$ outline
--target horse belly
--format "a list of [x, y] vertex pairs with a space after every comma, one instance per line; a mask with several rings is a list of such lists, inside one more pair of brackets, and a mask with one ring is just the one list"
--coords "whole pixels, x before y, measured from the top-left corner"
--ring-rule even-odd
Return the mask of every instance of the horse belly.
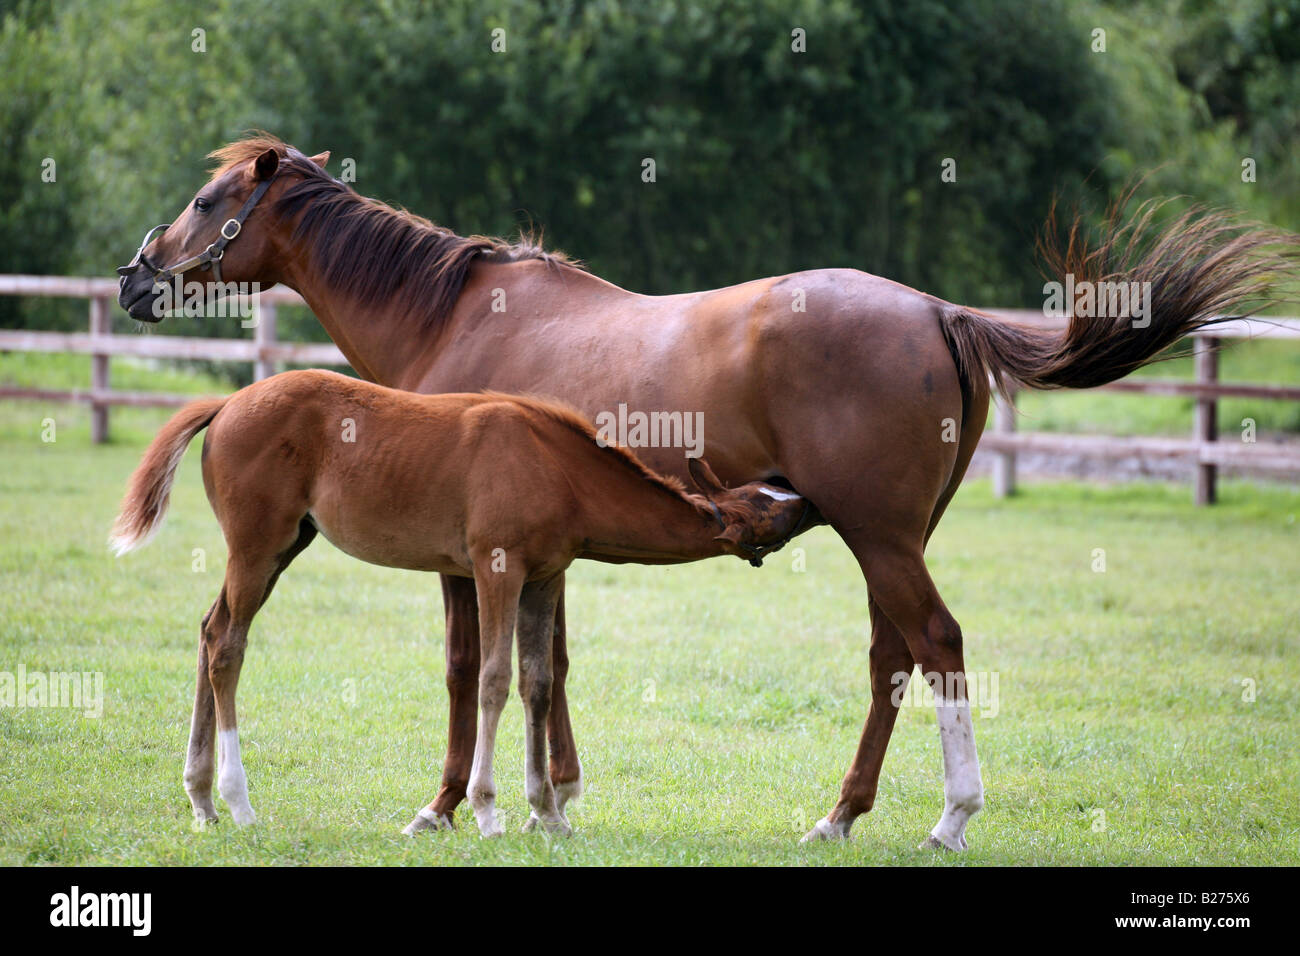
[[472, 574], [472, 565], [464, 548], [462, 536], [448, 532], [455, 524], [455, 517], [423, 503], [401, 505], [391, 500], [378, 502], [353, 500], [345, 495], [325, 497], [313, 503], [307, 515], [323, 536], [340, 550], [360, 560], [381, 566], [451, 574]]

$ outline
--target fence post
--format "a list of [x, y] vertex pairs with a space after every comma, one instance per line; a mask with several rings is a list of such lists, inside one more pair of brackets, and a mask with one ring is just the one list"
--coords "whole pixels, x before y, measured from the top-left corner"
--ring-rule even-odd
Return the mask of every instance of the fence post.
[[[106, 442], [109, 436], [109, 404], [93, 394], [107, 392], [110, 387], [110, 357], [108, 353], [92, 352], [92, 376], [91, 435], [93, 443], [100, 444]], [[90, 332], [92, 339], [111, 335], [111, 320], [107, 302], [103, 297], [93, 296], [89, 299], [90, 317]]]
[[[1015, 493], [1016, 477], [1016, 455], [1014, 451], [1002, 451], [995, 454], [992, 466], [993, 493], [996, 498], [1005, 498]], [[1016, 391], [1012, 390], [1008, 401], [995, 392], [994, 399], [994, 431], [1000, 434], [1013, 434], [1016, 429], [1016, 418], [1014, 400]]]
[[254, 300], [254, 307], [256, 311], [255, 342], [260, 351], [254, 365], [254, 376], [257, 381], [276, 374], [276, 361], [263, 355], [261, 349], [266, 346], [275, 344], [277, 340], [277, 315], [276, 306], [269, 302], [263, 302], [259, 294]]
[[[1195, 377], [1198, 384], [1214, 384], [1218, 378], [1218, 339], [1211, 337], [1197, 337], [1194, 341], [1194, 355]], [[1217, 440], [1217, 399], [1207, 396], [1199, 396], [1195, 403], [1193, 438], [1198, 441], [1212, 442]], [[1194, 496], [1196, 506], [1212, 505], [1217, 499], [1216, 490], [1217, 465], [1197, 461]]]

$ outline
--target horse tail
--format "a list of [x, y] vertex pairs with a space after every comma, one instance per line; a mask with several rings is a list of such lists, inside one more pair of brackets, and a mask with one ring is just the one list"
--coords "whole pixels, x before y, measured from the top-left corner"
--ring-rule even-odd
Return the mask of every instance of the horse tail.
[[128, 489], [110, 536], [110, 547], [120, 556], [141, 547], [148, 542], [160, 527], [168, 506], [170, 493], [177, 468], [189, 443], [197, 433], [206, 427], [229, 400], [222, 398], [197, 400], [186, 405], [166, 423], [151, 443], [129, 482]]
[[1047, 330], [1012, 324], [975, 309], [945, 304], [941, 314], [944, 333], [964, 383], [990, 377], [1001, 394], [1008, 394], [1009, 380], [1034, 389], [1087, 388], [1109, 383], [1155, 360], [1161, 352], [1191, 332], [1254, 313], [1282, 299], [1274, 291], [1286, 280], [1293, 279], [1300, 248], [1300, 235], [1238, 222], [1226, 212], [1194, 207], [1178, 217], [1151, 240], [1153, 217], [1162, 204], [1146, 202], [1128, 223], [1122, 223], [1123, 199], [1109, 209], [1100, 240], [1094, 246], [1081, 234], [1081, 216], [1075, 214], [1062, 244], [1053, 208], [1037, 247], [1049, 277], [1065, 280], [1062, 287], [1091, 290], [1095, 307], [1085, 317], [1065, 301], [1071, 316], [1066, 330]]

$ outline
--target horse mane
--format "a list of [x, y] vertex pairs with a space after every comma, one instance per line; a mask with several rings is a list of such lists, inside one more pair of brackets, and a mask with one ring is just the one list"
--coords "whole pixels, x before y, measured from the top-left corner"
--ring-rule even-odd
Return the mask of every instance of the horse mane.
[[561, 252], [544, 251], [539, 236], [523, 232], [517, 242], [479, 235], [463, 237], [418, 215], [362, 196], [294, 148], [269, 134], [259, 133], [231, 143], [209, 154], [217, 163], [212, 179], [250, 162], [269, 148], [280, 155], [281, 169], [299, 174], [303, 179], [287, 188], [274, 205], [278, 214], [291, 217], [301, 214], [291, 241], [309, 243], [325, 281], [342, 294], [361, 300], [389, 301], [420, 320], [427, 330], [440, 326], [450, 314], [476, 261], [503, 263], [536, 260], [555, 266], [582, 267]]

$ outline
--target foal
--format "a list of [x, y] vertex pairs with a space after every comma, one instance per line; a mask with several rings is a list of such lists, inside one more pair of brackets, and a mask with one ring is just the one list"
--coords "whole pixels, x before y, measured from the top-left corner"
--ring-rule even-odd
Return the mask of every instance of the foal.
[[[492, 764], [497, 724], [510, 688], [512, 637], [518, 630], [521, 694], [526, 712], [526, 793], [536, 819], [546, 830], [569, 832], [547, 772], [546, 724], [551, 698], [553, 621], [565, 569], [577, 558], [651, 564], [687, 562], [730, 552], [756, 563], [803, 527], [809, 506], [801, 497], [756, 481], [728, 491], [701, 460], [691, 459], [689, 471], [702, 494], [689, 494], [678, 480], [656, 474], [623, 448], [600, 446], [590, 425], [573, 410], [537, 399], [491, 393], [424, 395], [385, 388], [321, 370], [278, 374], [222, 399], [193, 401], [174, 416], [157, 435], [131, 479], [111, 540], [119, 556], [144, 544], [163, 521], [176, 469], [191, 439], [206, 427], [201, 466], [207, 495], [227, 541], [229, 556], [222, 591], [201, 622], [196, 693], [184, 779], [195, 816], [201, 823], [217, 819], [212, 797], [214, 716], [220, 757], [219, 792], [240, 825], [254, 821], [239, 751], [234, 698], [250, 624], [282, 572], [319, 532], [343, 551], [370, 563], [474, 578], [483, 651], [478, 684], [481, 712], [468, 793], [483, 836], [499, 835]], [[405, 829], [408, 833], [448, 824], [428, 807]]]

